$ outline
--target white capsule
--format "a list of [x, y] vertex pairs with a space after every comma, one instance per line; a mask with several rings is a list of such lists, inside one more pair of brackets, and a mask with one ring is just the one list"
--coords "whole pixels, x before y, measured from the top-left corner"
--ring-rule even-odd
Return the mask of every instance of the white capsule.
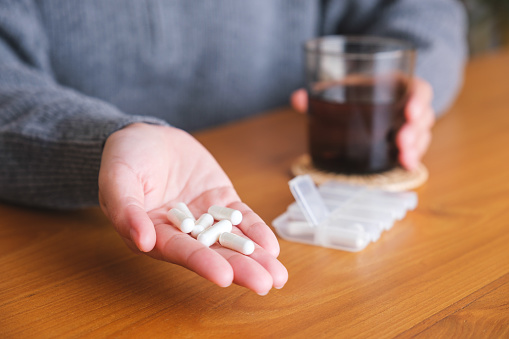
[[192, 230], [191, 235], [195, 238], [205, 229], [213, 224], [214, 220], [214, 219], [211, 214], [205, 213], [200, 216], [200, 217], [195, 223], [194, 229]]
[[200, 233], [204, 231], [205, 228], [203, 226], [199, 225], [195, 225], [193, 229], [190, 234], [191, 234], [192, 237], [196, 239]]
[[176, 208], [172, 208], [167, 214], [167, 219], [180, 229], [183, 233], [188, 233], [192, 231], [195, 225], [195, 221], [187, 216], [185, 213], [180, 210]]
[[222, 220], [202, 231], [197, 237], [197, 240], [206, 246], [210, 247], [213, 244], [218, 241], [220, 235], [223, 233], [232, 231], [232, 223], [228, 220]]
[[222, 233], [219, 237], [219, 242], [222, 246], [236, 251], [246, 255], [249, 255], [253, 253], [255, 248], [254, 242], [249, 239], [243, 237], [232, 233]]
[[371, 240], [370, 236], [367, 232], [361, 231], [348, 230], [337, 228], [338, 229], [331, 228], [327, 233], [327, 241], [330, 245], [335, 246], [341, 247], [346, 249], [354, 251], [358, 251], [366, 247], [366, 246]]
[[242, 219], [242, 213], [238, 210], [233, 209], [221, 206], [213, 205], [208, 209], [208, 213], [209, 213], [217, 220], [230, 220], [233, 225], [237, 225], [241, 223]]
[[176, 208], [185, 213], [187, 217], [191, 218], [194, 221], [196, 221], [195, 217], [189, 209], [187, 205], [183, 202], [180, 202], [176, 204]]
[[212, 215], [208, 213], [205, 213], [200, 216], [200, 217], [196, 222], [196, 223], [194, 224], [204, 226], [202, 227], [206, 228], [210, 226], [214, 223], [214, 219]]
[[286, 229], [286, 233], [291, 236], [311, 236], [315, 234], [316, 228], [311, 226], [310, 225], [307, 221], [289, 221], [287, 224]]

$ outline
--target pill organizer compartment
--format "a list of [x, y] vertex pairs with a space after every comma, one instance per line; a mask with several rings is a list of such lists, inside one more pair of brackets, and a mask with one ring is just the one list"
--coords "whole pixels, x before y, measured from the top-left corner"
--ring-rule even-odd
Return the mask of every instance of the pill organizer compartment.
[[308, 174], [296, 177], [289, 182], [290, 189], [296, 201], [288, 206], [287, 211], [273, 221], [276, 231], [282, 238], [292, 241], [355, 252], [362, 250], [371, 242], [377, 241], [380, 237], [382, 232], [391, 228], [396, 220], [401, 220], [408, 210], [413, 210], [417, 205], [417, 195], [413, 192], [392, 192], [332, 181], [322, 184], [318, 189]]

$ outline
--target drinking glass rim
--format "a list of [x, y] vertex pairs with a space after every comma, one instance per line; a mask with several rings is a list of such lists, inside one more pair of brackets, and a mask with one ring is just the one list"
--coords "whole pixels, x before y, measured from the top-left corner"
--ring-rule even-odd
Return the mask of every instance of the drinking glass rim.
[[[312, 53], [331, 56], [339, 56], [347, 58], [364, 59], [393, 58], [400, 57], [405, 53], [414, 53], [415, 49], [410, 42], [400, 39], [387, 37], [375, 36], [336, 35], [329, 35], [308, 40], [304, 42], [303, 47], [306, 53]], [[325, 51], [320, 49], [321, 43], [327, 41], [350, 42], [375, 46], [389, 45], [394, 46], [393, 49], [385, 51], [369, 52], [355, 52], [333, 51]]]

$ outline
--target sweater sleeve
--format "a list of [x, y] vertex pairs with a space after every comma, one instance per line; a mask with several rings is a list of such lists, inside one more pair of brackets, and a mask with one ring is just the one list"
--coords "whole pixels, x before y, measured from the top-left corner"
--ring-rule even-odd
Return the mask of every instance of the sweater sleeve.
[[141, 122], [164, 125], [164, 121], [149, 117], [126, 115], [111, 105], [59, 85], [52, 75], [47, 41], [34, 4], [28, 0], [7, 0], [0, 3], [0, 199], [7, 202], [53, 208], [76, 208], [98, 204], [98, 174], [103, 144], [108, 136], [115, 131], [135, 122]]
[[462, 84], [464, 64], [467, 58], [467, 23], [465, 10], [462, 4], [457, 0], [382, 0], [378, 1], [368, 0], [357, 0], [351, 2], [344, 18], [339, 22], [337, 14], [342, 1], [332, 1], [326, 4], [326, 14], [324, 24], [324, 30], [326, 34], [365, 34], [405, 39], [413, 43], [417, 50], [417, 56], [415, 74], [426, 80], [432, 85], [434, 92], [433, 106], [438, 115], [442, 114], [453, 102]]

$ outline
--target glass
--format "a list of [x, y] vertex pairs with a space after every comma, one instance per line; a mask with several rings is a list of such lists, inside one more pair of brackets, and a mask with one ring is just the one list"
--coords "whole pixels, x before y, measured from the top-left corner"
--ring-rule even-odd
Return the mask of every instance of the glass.
[[399, 152], [396, 143], [396, 134], [405, 122], [404, 110], [409, 96], [409, 86], [413, 71], [415, 59], [415, 51], [409, 43], [396, 39], [373, 37], [327, 36], [305, 42], [306, 85], [309, 97], [308, 108], [308, 132], [309, 150], [314, 166], [323, 170], [347, 174], [366, 174], [386, 171], [398, 166]]

